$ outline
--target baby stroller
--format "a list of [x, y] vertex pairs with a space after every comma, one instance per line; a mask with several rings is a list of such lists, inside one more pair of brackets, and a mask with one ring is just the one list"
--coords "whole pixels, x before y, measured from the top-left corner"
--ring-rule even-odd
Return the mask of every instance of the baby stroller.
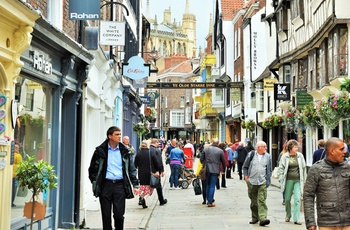
[[192, 182], [195, 177], [196, 179], [196, 177], [192, 169], [187, 169], [185, 165], [181, 165], [179, 175], [178, 185], [180, 188], [187, 189]]

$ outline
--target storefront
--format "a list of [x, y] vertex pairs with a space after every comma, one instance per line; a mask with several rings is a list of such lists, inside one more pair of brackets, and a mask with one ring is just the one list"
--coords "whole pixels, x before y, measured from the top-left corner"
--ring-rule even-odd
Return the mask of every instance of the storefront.
[[[79, 207], [79, 189], [80, 171], [79, 164], [81, 156], [81, 103], [82, 85], [87, 77], [87, 66], [93, 58], [91, 54], [61, 32], [55, 29], [43, 19], [38, 19], [34, 28], [31, 45], [23, 52], [21, 59], [25, 64], [15, 82], [15, 97], [18, 109], [18, 114], [14, 131], [14, 141], [20, 146], [20, 153], [25, 161], [27, 155], [33, 156], [38, 160], [42, 159], [54, 166], [58, 180], [58, 188], [40, 194], [39, 200], [45, 204], [47, 208], [45, 219], [36, 223], [36, 229], [44, 229], [48, 228], [57, 229], [57, 227], [68, 228], [73, 228], [78, 219]], [[17, 229], [28, 223], [28, 219], [22, 217], [24, 203], [29, 201], [31, 193], [20, 192], [15, 193], [11, 215], [11, 229]], [[59, 198], [64, 195], [64, 199]]]
[[[12, 118], [12, 115], [16, 115], [16, 110], [12, 108], [14, 96], [13, 80], [17, 77], [23, 64], [20, 60], [20, 57], [22, 53], [29, 45], [32, 39], [31, 34], [36, 19], [40, 17], [35, 11], [31, 10], [19, 1], [8, 1], [0, 0], [0, 29], [1, 33], [0, 50], [0, 75], [1, 121], [1, 129], [0, 138], [3, 140], [8, 138], [12, 139], [13, 133], [12, 121], [15, 121], [16, 117]], [[0, 229], [10, 229], [11, 221], [11, 204], [13, 164], [12, 163], [11, 145], [1, 142], [0, 145], [0, 182], [1, 186], [0, 193], [0, 205], [1, 209], [0, 214]]]

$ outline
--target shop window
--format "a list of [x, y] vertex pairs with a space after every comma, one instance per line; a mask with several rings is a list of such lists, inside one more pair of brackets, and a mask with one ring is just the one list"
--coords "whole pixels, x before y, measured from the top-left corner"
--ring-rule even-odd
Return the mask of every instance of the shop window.
[[171, 111], [170, 116], [170, 126], [173, 127], [184, 127], [184, 112], [182, 111]]
[[277, 13], [277, 30], [282, 40], [283, 41], [287, 40], [288, 36], [288, 12], [286, 8], [282, 7]]
[[298, 61], [298, 88], [303, 88], [305, 87], [307, 82], [308, 74], [307, 70], [308, 68], [307, 63], [308, 65], [308, 61], [307, 57]]
[[341, 76], [347, 76], [348, 74], [348, 34], [348, 30], [345, 28], [340, 28], [339, 33], [339, 74]]
[[218, 102], [223, 102], [224, 98], [223, 91], [223, 89], [215, 88], [217, 89], [213, 89], [215, 97], [215, 100], [213, 101]]
[[308, 56], [308, 72], [307, 89], [308, 91], [315, 90], [316, 88], [316, 51], [315, 49], [311, 51]]
[[330, 33], [328, 38], [327, 49], [328, 53], [327, 56], [328, 70], [328, 76], [329, 80], [332, 80], [334, 76], [333, 67], [334, 63], [332, 62], [334, 61], [333, 58], [333, 33]]
[[[52, 91], [50, 87], [22, 76], [17, 79], [18, 84], [16, 84], [15, 88], [18, 111], [18, 115], [14, 131], [14, 141], [19, 147], [19, 153], [24, 161], [28, 155], [33, 157], [37, 160], [42, 160], [47, 161], [50, 165], [51, 153], [51, 127]], [[25, 202], [28, 202], [31, 198], [31, 191], [21, 189], [16, 186], [16, 181], [12, 189], [13, 195], [13, 200], [11, 214], [12, 219], [18, 218], [23, 216], [23, 209]], [[47, 205], [49, 201], [49, 195], [45, 192], [39, 195], [38, 200]]]
[[284, 82], [286, 83], [290, 83], [291, 79], [291, 66], [289, 65], [284, 65]]
[[322, 88], [325, 84], [329, 82], [328, 78], [327, 69], [327, 64], [326, 66], [327, 60], [327, 54], [326, 50], [327, 40], [326, 38], [324, 42], [323, 41], [319, 48], [319, 55], [317, 63], [318, 67], [317, 66], [318, 71], [317, 76], [317, 80], [319, 77], [319, 81], [317, 82], [320, 82], [319, 88]]
[[240, 56], [241, 48], [240, 50], [241, 42], [241, 31], [239, 27], [234, 33], [235, 40], [234, 41], [235, 45], [234, 43], [235, 50], [234, 48], [234, 58], [235, 60], [239, 58]]
[[291, 0], [291, 8], [290, 13], [291, 11], [291, 17], [293, 25], [297, 28], [296, 29], [302, 26], [304, 22], [304, 4], [303, 0]]
[[182, 109], [185, 105], [185, 97], [184, 96], [180, 96], [180, 106]]
[[220, 50], [221, 48], [220, 53], [220, 62], [221, 66], [225, 65], [225, 40], [223, 40], [221, 41]]

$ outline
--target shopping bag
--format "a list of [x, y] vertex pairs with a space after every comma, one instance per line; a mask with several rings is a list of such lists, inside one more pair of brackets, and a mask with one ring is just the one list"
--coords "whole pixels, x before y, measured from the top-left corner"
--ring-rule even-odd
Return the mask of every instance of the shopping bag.
[[28, 188], [26, 187], [19, 187], [17, 193], [17, 197], [26, 197], [28, 193]]
[[193, 183], [193, 187], [195, 195], [200, 195], [202, 194], [201, 183], [200, 185], [200, 180], [201, 179], [198, 178], [194, 179], [192, 185]]
[[276, 166], [273, 171], [272, 174], [272, 178], [277, 179], [278, 179], [278, 171], [279, 167], [277, 166]]

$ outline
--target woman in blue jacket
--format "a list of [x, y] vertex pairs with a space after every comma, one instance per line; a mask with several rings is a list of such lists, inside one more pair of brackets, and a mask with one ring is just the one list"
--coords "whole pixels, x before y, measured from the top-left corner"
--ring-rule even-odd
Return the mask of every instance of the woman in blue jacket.
[[178, 183], [180, 168], [182, 166], [180, 165], [185, 163], [185, 156], [183, 150], [181, 149], [182, 145], [179, 141], [178, 141], [175, 148], [171, 150], [169, 155], [170, 161], [171, 176], [170, 177], [170, 190], [175, 189], [181, 189], [178, 187]]

